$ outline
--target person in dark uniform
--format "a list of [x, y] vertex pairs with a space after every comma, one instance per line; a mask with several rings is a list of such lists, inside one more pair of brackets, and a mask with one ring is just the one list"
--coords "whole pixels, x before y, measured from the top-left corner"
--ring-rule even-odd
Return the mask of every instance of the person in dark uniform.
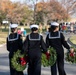
[[22, 40], [22, 36], [21, 35], [17, 33], [17, 26], [19, 25], [15, 24], [11, 24], [10, 26], [11, 28], [11, 32], [7, 38], [7, 43], [6, 41], [7, 45], [7, 47], [6, 45], [8, 52], [9, 50], [9, 59], [10, 71], [10, 75], [23, 75], [23, 72], [17, 71], [13, 68], [11, 63], [11, 59], [13, 56], [15, 51], [16, 52], [18, 50], [22, 50], [23, 43]]
[[[46, 45], [43, 40], [43, 38], [38, 32], [38, 30], [39, 26], [37, 25], [31, 25], [31, 27], [30, 27], [32, 32], [28, 35], [27, 36], [25, 42], [24, 40], [23, 48], [26, 53], [27, 53], [28, 57], [28, 75], [41, 75], [41, 58], [42, 52], [47, 53], [48, 52], [46, 47]], [[42, 48], [43, 50], [44, 51], [41, 50]], [[49, 54], [50, 53], [48, 53], [48, 54]]]
[[72, 50], [66, 41], [64, 36], [59, 30], [59, 24], [57, 22], [53, 22], [52, 21], [51, 26], [49, 30], [49, 33], [46, 38], [46, 42], [47, 48], [52, 47], [56, 50], [57, 54], [57, 59], [56, 63], [52, 66], [51, 67], [51, 75], [57, 75], [57, 66], [58, 68], [59, 75], [66, 75], [65, 71], [64, 70], [64, 51], [63, 46], [71, 52], [73, 52], [73, 48]]

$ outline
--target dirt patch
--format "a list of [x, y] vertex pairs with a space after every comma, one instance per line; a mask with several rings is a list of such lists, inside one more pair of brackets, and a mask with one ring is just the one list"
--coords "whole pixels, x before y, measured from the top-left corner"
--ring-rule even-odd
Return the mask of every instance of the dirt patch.
[[71, 38], [70, 36], [70, 41], [74, 44], [76, 44], [76, 36], [72, 36]]

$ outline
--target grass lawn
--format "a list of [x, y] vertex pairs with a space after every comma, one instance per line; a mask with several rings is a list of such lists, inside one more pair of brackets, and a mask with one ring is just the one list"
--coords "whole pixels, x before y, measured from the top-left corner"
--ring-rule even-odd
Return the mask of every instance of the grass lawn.
[[0, 45], [6, 43], [6, 39], [4, 38], [0, 38]]
[[73, 35], [70, 39], [70, 41], [74, 44], [76, 44], [76, 34], [74, 37]]
[[[4, 27], [0, 27], [0, 44], [6, 43], [6, 38], [8, 35], [8, 30], [9, 32], [8, 26], [6, 30]], [[29, 27], [24, 27], [24, 31], [25, 29], [27, 33], [30, 33], [31, 31]], [[22, 29], [20, 28], [24, 26], [19, 26], [18, 29]], [[46, 29], [43, 29], [43, 33], [45, 30]], [[23, 40], [25, 38], [24, 36]]]
[[0, 32], [0, 44], [2, 44], [6, 43], [6, 38], [8, 35], [8, 33], [6, 32]]

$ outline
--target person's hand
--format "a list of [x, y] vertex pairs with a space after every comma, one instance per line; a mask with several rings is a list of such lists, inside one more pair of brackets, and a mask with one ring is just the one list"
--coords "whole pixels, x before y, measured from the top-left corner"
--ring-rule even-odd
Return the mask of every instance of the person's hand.
[[72, 47], [70, 50], [70, 56], [73, 57], [74, 57], [74, 49]]
[[74, 53], [74, 49], [72, 47], [70, 50], [70, 53]]
[[47, 60], [51, 59], [50, 58], [50, 52], [48, 51], [45, 53], [46, 55]]

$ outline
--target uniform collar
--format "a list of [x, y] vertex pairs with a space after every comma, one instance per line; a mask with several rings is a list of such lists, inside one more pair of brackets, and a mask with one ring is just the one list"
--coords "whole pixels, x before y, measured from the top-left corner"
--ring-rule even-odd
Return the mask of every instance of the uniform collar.
[[38, 38], [36, 39], [31, 38], [30, 33], [29, 35], [29, 40], [36, 41], [41, 39], [39, 34], [38, 33]]
[[[14, 41], [18, 39], [19, 35], [18, 33], [16, 37], [16, 38], [11, 39], [8, 35], [8, 41]], [[13, 35], [14, 35], [14, 34], [13, 33]]]
[[51, 35], [51, 32], [49, 32], [49, 39], [53, 39], [60, 38], [60, 31], [58, 31], [58, 35], [54, 37], [54, 36]]

